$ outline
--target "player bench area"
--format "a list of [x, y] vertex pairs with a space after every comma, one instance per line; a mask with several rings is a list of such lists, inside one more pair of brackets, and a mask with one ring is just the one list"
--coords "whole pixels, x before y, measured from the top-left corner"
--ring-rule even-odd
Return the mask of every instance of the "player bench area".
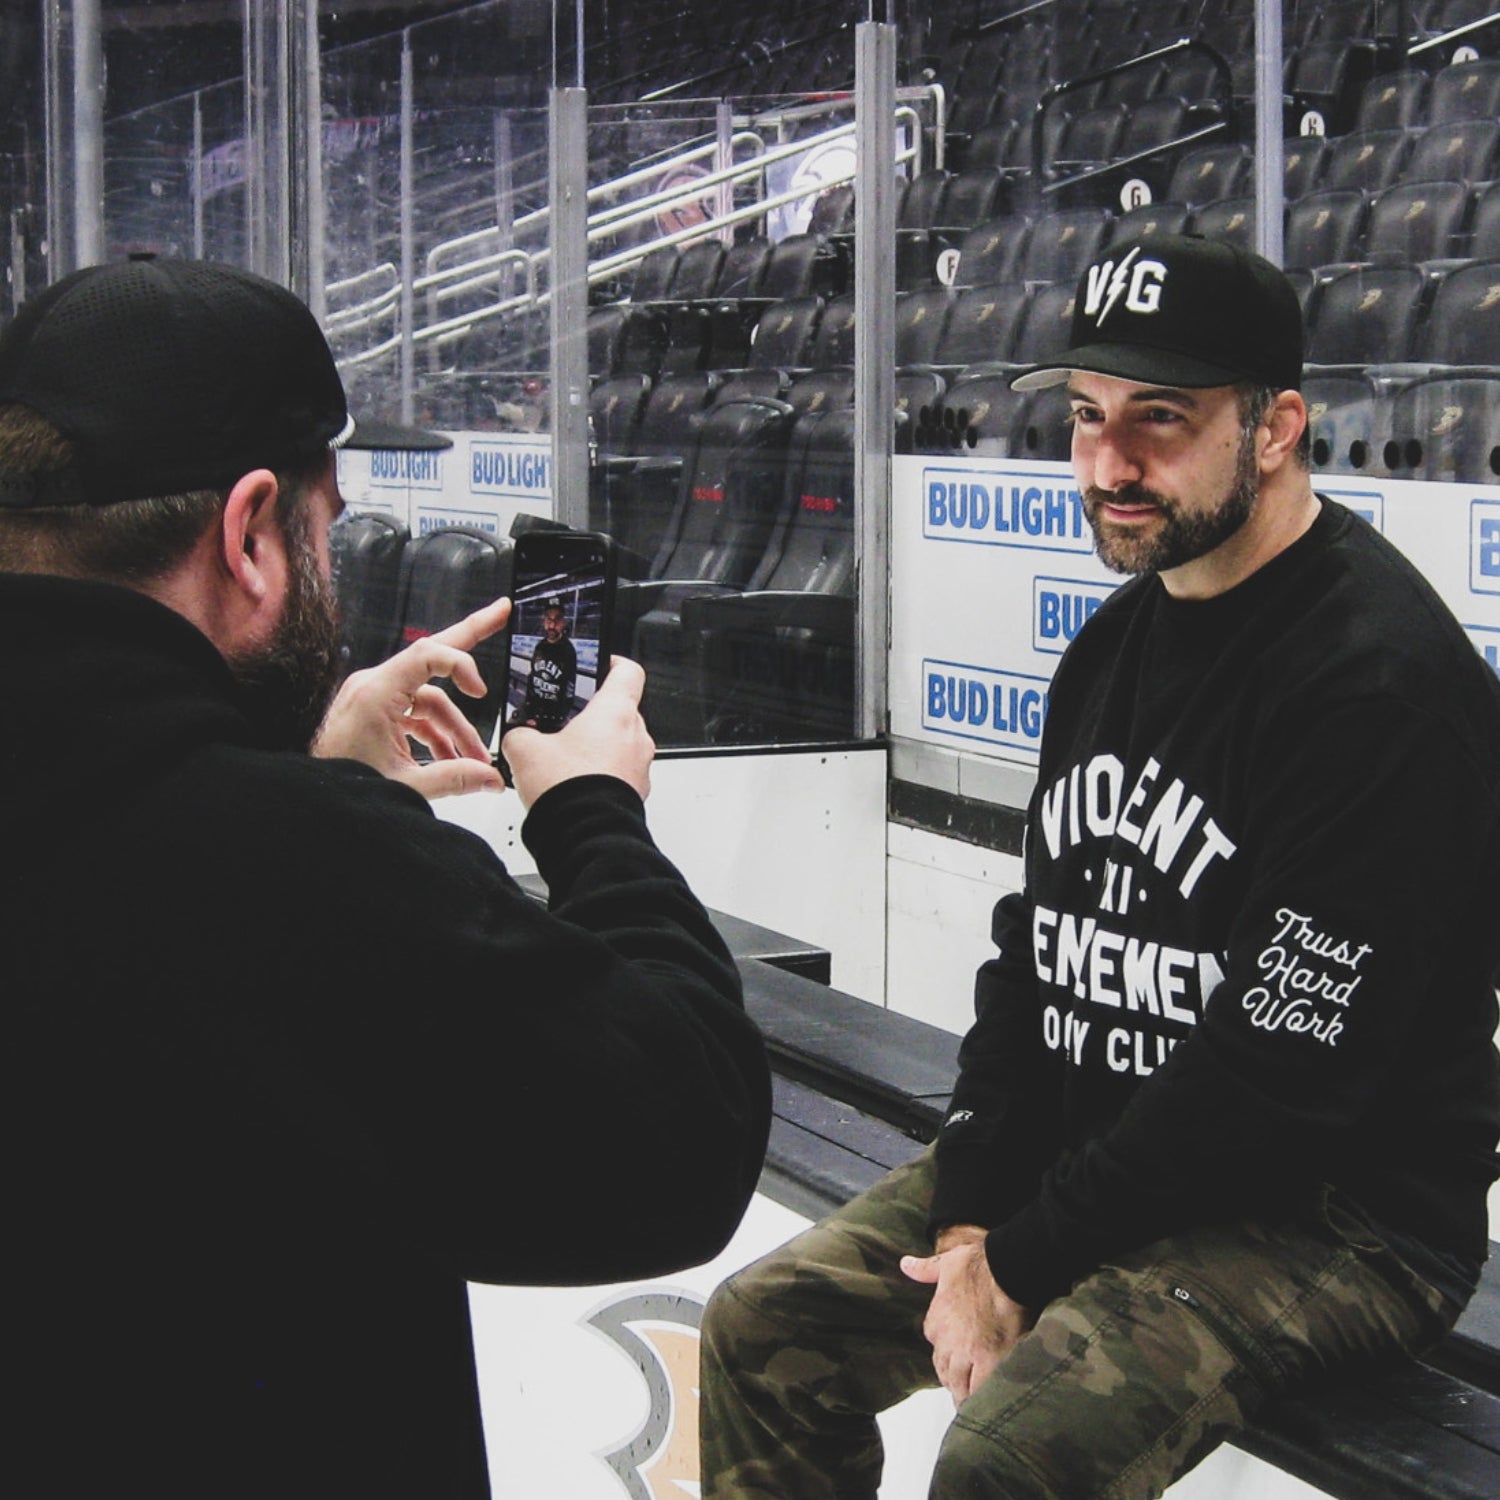
[[[768, 1195], [809, 1216], [820, 1216], [857, 1194], [932, 1138], [944, 1114], [956, 1070], [958, 1037], [933, 1026], [899, 1015], [753, 957], [740, 959], [748, 1009], [766, 1037], [775, 1073], [775, 1112], [763, 1186]], [[1454, 1333], [1426, 1359], [1363, 1380], [1338, 1382], [1277, 1403], [1237, 1442], [1241, 1448], [1341, 1500], [1493, 1500], [1500, 1492], [1500, 1247], [1493, 1246], [1482, 1285]]]
[[[935, 1134], [946, 1112], [957, 1070], [958, 1036], [831, 988], [828, 951], [716, 911], [712, 916], [739, 964], [748, 1011], [766, 1039], [773, 1067], [773, 1120], [761, 1191], [809, 1219], [819, 1219], [919, 1152]], [[1493, 1244], [1480, 1289], [1451, 1336], [1425, 1359], [1359, 1380], [1340, 1381], [1276, 1403], [1238, 1442], [1238, 1446], [1339, 1500], [1493, 1500], [1500, 1495], [1500, 1246]], [[539, 900], [546, 889], [535, 875], [520, 881]]]

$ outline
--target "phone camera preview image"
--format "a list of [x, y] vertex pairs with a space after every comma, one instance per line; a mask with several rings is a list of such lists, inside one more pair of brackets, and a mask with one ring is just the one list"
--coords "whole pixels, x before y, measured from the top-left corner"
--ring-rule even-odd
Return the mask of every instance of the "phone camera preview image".
[[601, 676], [601, 643], [608, 611], [608, 581], [602, 553], [582, 553], [575, 548], [535, 546], [518, 551], [511, 623], [505, 729], [528, 725], [546, 733], [561, 730], [591, 699]]

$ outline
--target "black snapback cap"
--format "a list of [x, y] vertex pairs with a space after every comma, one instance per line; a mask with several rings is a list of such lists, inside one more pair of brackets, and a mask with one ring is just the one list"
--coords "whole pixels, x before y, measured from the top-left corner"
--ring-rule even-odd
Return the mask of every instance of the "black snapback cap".
[[72, 441], [80, 458], [75, 469], [52, 477], [0, 473], [0, 505], [27, 507], [111, 503], [229, 486], [251, 469], [296, 467], [336, 447], [424, 448], [452, 446], [443, 436], [379, 422], [363, 430], [350, 419], [340, 378], [326, 339], [309, 309], [285, 287], [235, 267], [187, 260], [145, 257], [76, 271], [27, 301], [0, 335], [0, 402], [18, 402], [37, 412]]
[[1227, 243], [1194, 236], [1158, 235], [1123, 242], [1100, 253], [1082, 276], [1076, 292], [1067, 351], [1021, 374], [1012, 383], [1016, 390], [1031, 390], [1062, 383], [1071, 371], [1086, 371], [1157, 385], [1193, 388], [1252, 382], [1280, 390], [1301, 387], [1304, 325], [1298, 295], [1282, 271], [1260, 256]]

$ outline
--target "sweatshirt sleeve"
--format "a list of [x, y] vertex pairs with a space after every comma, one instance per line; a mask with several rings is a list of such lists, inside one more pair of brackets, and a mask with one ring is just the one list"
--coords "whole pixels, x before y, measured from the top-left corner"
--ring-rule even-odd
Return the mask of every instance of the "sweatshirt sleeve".
[[991, 924], [998, 955], [981, 966], [975, 981], [975, 1022], [959, 1047], [960, 1070], [949, 1114], [937, 1138], [937, 1177], [929, 1228], [934, 1233], [951, 1223], [993, 1225], [1002, 1221], [1035, 1193], [1042, 1172], [1056, 1154], [1060, 1143], [1058, 1064], [1042, 1043], [1040, 1007], [1031, 936], [1032, 907], [1025, 894], [1009, 894], [996, 903]]
[[1258, 851], [1230, 937], [1222, 981], [1208, 995], [1199, 1024], [1137, 1089], [1114, 1125], [1051, 1165], [1034, 1196], [991, 1230], [986, 1253], [997, 1282], [1026, 1306], [1041, 1306], [1107, 1259], [1217, 1214], [1283, 1209], [1325, 1181], [1346, 1188], [1380, 1222], [1433, 1233], [1440, 1244], [1473, 1237], [1472, 1205], [1479, 1204], [1478, 1254], [1483, 1255], [1482, 1189], [1493, 1175], [1497, 1101], [1493, 1045], [1500, 881], [1500, 821], [1493, 770], [1428, 711], [1382, 698], [1348, 703], [1290, 726], [1246, 816]]
[[415, 794], [342, 762], [309, 764], [232, 833], [245, 878], [278, 890], [289, 934], [268, 967], [245, 977], [239, 1008], [279, 1053], [283, 1034], [297, 1049], [270, 1065], [278, 1080], [291, 1080], [347, 1145], [344, 1156], [386, 1203], [392, 1229], [467, 1280], [576, 1285], [665, 1273], [711, 1259], [731, 1237], [758, 1181], [770, 1120], [769, 1072], [761, 1038], [744, 1012], [737, 970], [706, 912], [649, 834], [640, 797], [614, 777], [575, 778], [539, 797], [522, 830], [552, 893], [550, 910], [521, 891], [484, 840], [437, 818]]

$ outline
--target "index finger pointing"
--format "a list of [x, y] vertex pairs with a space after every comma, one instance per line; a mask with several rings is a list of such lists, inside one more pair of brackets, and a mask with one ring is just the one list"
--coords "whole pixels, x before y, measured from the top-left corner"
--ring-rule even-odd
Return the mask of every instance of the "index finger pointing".
[[466, 652], [504, 627], [510, 615], [511, 605], [509, 598], [500, 598], [468, 615], [454, 624], [434, 633], [428, 638]]

